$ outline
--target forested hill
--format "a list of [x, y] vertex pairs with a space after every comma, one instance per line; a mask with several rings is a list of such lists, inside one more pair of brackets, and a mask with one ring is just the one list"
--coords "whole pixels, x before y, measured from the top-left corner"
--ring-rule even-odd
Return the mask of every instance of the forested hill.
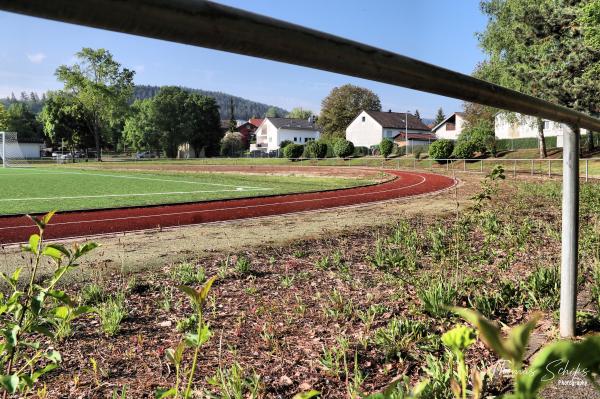
[[[276, 107], [220, 92], [207, 91], [198, 89], [194, 89], [183, 87], [185, 90], [202, 95], [213, 97], [216, 101], [220, 108], [220, 115], [222, 120], [230, 119], [230, 100], [233, 99], [234, 111], [234, 115], [235, 119], [247, 120], [253, 117], [263, 118], [270, 108], [276, 109], [277, 116], [286, 116], [289, 112], [281, 108]], [[144, 99], [153, 97], [159, 90], [161, 86], [139, 85], [135, 86], [134, 99]]]

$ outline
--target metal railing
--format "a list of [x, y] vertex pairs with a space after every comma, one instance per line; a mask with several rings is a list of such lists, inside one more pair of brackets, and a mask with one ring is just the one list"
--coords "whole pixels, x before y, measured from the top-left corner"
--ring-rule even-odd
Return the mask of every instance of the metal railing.
[[600, 120], [586, 114], [456, 72], [385, 50], [279, 20], [202, 0], [0, 0], [0, 9], [34, 16], [220, 50], [294, 64], [348, 75], [455, 98], [565, 123], [572, 127], [564, 136], [563, 169], [563, 203], [560, 331], [562, 336], [573, 336], [575, 332], [575, 317], [577, 281], [579, 176], [578, 168], [579, 128], [600, 132]]

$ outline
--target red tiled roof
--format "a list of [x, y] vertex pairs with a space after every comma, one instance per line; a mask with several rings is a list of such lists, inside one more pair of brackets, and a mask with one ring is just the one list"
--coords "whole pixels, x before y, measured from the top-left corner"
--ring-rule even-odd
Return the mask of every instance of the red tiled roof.
[[252, 118], [249, 120], [249, 124], [250, 123], [257, 127], [262, 123], [263, 119], [257, 118]]

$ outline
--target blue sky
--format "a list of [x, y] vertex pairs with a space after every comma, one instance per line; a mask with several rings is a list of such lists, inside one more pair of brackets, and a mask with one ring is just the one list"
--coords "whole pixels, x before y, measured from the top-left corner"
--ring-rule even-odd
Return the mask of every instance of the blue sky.
[[[423, 117], [432, 117], [440, 105], [446, 113], [461, 110], [461, 101], [331, 73], [238, 55], [94, 29], [0, 12], [0, 37], [4, 38], [0, 47], [0, 97], [5, 97], [13, 91], [18, 96], [21, 91], [44, 91], [61, 87], [52, 74], [58, 65], [74, 63], [73, 55], [83, 47], [106, 48], [124, 65], [137, 71], [135, 80], [137, 84], [178, 85], [224, 92], [290, 109], [299, 106], [318, 112], [321, 101], [333, 87], [350, 83], [369, 88], [379, 95], [384, 109], [392, 109], [399, 112], [418, 109]], [[377, 0], [373, 1], [355, 0], [219, 0], [224, 4], [285, 20], [362, 42], [468, 74], [484, 57], [477, 45], [475, 33], [484, 29], [486, 21], [479, 11], [479, 0]]]

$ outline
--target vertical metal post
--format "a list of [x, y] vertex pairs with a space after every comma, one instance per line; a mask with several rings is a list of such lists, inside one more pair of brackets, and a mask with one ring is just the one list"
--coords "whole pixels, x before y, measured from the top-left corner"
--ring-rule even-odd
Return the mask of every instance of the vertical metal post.
[[562, 216], [562, 246], [561, 269], [560, 304], [560, 336], [565, 337], [571, 337], [575, 335], [576, 317], [577, 287], [578, 245], [579, 213], [579, 127], [569, 127], [565, 129], [563, 153]]
[[480, 172], [483, 173], [483, 158], [480, 162]]
[[516, 167], [517, 161], [515, 160], [517, 159], [513, 160], [513, 178], [516, 178]]
[[463, 171], [466, 171], [466, 159], [464, 159], [463, 162]]
[[532, 158], [531, 163], [531, 174], [533, 177], [534, 173], [534, 161]]
[[449, 161], [448, 160], [444, 161], [446, 162], [446, 169], [448, 172], [449, 168]]
[[588, 182], [589, 172], [589, 161], [587, 158], [585, 161], [585, 181]]
[[551, 177], [551, 161], [552, 160], [548, 159], [548, 177]]

